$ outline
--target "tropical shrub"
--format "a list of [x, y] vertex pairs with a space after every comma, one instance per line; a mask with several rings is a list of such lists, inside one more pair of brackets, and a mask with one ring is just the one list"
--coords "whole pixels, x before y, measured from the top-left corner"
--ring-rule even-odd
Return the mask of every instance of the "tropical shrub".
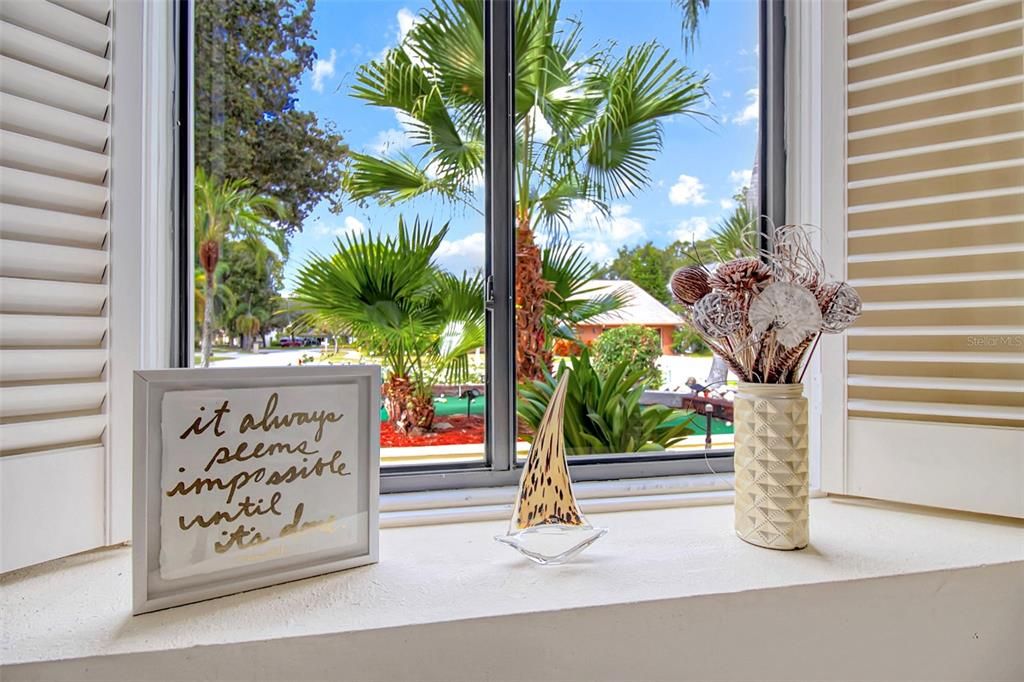
[[603, 376], [608, 376], [615, 367], [621, 363], [626, 363], [627, 373], [638, 373], [648, 389], [657, 389], [662, 384], [662, 374], [655, 361], [662, 355], [660, 334], [655, 330], [636, 325], [629, 325], [604, 331], [592, 344], [595, 369]]
[[385, 406], [396, 430], [404, 432], [413, 427], [430, 428], [434, 415], [432, 389], [435, 383], [465, 383], [470, 377], [469, 354], [485, 344], [485, 320], [482, 278], [478, 275], [457, 277], [441, 269], [433, 259], [447, 233], [447, 224], [435, 233], [430, 222], [415, 221], [411, 229], [400, 216], [396, 237], [369, 233], [338, 238], [334, 255], [312, 256], [297, 274], [294, 300], [304, 307], [310, 325], [345, 330], [355, 338], [354, 346], [364, 354], [382, 359], [388, 371], [383, 388]]
[[685, 326], [676, 330], [673, 335], [673, 349], [676, 353], [687, 354], [709, 354], [710, 350], [704, 342], [700, 335], [689, 326]]
[[[605, 376], [598, 372], [591, 359], [590, 352], [585, 350], [571, 361], [571, 373], [566, 396], [564, 433], [567, 452], [571, 454], [614, 454], [664, 450], [692, 433], [686, 413], [663, 405], [641, 406], [640, 401], [645, 389], [642, 372], [628, 370], [628, 361], [619, 362]], [[554, 375], [545, 371], [543, 379], [520, 385], [517, 410], [520, 417], [532, 431], [536, 431], [558, 382], [561, 372], [570, 371], [568, 365], [563, 361]]]

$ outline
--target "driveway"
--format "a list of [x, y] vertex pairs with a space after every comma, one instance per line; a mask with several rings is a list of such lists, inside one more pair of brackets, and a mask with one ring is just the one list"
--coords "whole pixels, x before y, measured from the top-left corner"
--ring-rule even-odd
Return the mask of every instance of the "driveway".
[[252, 367], [297, 366], [299, 359], [305, 355], [317, 358], [321, 351], [321, 347], [306, 347], [304, 348], [270, 349], [262, 350], [258, 353], [232, 353], [232, 357], [211, 362], [211, 367], [221, 368], [236, 367]]

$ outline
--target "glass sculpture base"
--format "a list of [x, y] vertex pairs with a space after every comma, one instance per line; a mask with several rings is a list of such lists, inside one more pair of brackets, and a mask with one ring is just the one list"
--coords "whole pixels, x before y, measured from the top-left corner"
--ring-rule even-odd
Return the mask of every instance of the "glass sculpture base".
[[530, 527], [521, 531], [500, 536], [495, 536], [495, 540], [511, 546], [528, 558], [538, 563], [548, 565], [564, 563], [588, 547], [608, 531], [604, 528], [596, 528], [589, 525], [580, 526], [555, 524]]

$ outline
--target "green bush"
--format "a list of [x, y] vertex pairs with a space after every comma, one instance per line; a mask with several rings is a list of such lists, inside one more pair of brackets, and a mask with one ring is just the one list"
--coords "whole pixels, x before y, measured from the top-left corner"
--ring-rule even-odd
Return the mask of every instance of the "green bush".
[[662, 374], [655, 361], [662, 355], [660, 334], [655, 330], [636, 325], [631, 325], [606, 330], [593, 343], [594, 365], [598, 373], [605, 377], [609, 376], [613, 368], [625, 361], [627, 374], [639, 373], [642, 380], [650, 390], [659, 388], [662, 383]]
[[[692, 433], [686, 413], [663, 405], [641, 406], [640, 400], [645, 389], [641, 371], [628, 371], [629, 364], [626, 360], [614, 366], [606, 376], [602, 376], [591, 361], [590, 353], [584, 349], [580, 356], [571, 359], [572, 372], [568, 383], [565, 408], [564, 436], [568, 455], [613, 454], [664, 450]], [[538, 427], [558, 382], [557, 377], [545, 371], [545, 378], [520, 386], [517, 410], [521, 419], [535, 432]], [[559, 365], [557, 376], [568, 369], [564, 362]]]
[[690, 327], [683, 327], [674, 331], [673, 338], [673, 349], [676, 353], [687, 354], [709, 354], [710, 350], [696, 331]]

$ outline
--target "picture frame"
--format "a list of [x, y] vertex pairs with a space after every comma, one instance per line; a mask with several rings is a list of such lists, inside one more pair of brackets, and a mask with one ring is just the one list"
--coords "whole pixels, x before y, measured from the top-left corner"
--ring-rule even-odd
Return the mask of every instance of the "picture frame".
[[379, 560], [380, 424], [380, 366], [353, 366], [147, 370], [134, 373], [132, 548], [133, 614], [140, 614], [374, 563]]

